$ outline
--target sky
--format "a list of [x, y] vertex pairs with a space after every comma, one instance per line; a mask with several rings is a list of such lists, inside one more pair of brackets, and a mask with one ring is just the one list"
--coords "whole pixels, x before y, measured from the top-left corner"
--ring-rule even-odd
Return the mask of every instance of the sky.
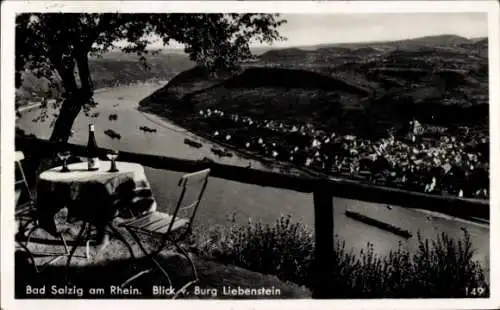
[[430, 13], [356, 14], [285, 14], [281, 16], [289, 22], [280, 27], [280, 33], [289, 39], [285, 42], [278, 42], [273, 45], [282, 46], [312, 45], [323, 43], [358, 42], [393, 40], [420, 37], [429, 35], [454, 34], [469, 38], [474, 37], [484, 37], [488, 35], [487, 13]]
[[[351, 13], [339, 14], [282, 14], [281, 17], [287, 20], [287, 23], [280, 26], [279, 31], [281, 35], [287, 37], [286, 41], [272, 43], [272, 47], [306, 46], [327, 43], [362, 42], [406, 39], [431, 35], [450, 34], [462, 36], [467, 38], [482, 37], [488, 36], [488, 22], [486, 13], [464, 13], [401, 13], [355, 14]], [[170, 48], [181, 48], [178, 44], [172, 43]], [[252, 44], [252, 47], [260, 47], [260, 44]]]

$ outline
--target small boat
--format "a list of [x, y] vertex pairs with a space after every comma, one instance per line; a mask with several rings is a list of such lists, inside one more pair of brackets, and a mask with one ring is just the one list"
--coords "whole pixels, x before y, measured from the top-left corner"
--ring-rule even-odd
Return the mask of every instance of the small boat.
[[121, 135], [113, 130], [111, 129], [109, 129], [103, 132], [108, 136], [113, 139], [121, 139]]
[[197, 148], [201, 148], [202, 146], [202, 144], [198, 142], [185, 138], [184, 140], [184, 144], [186, 144], [193, 147]]
[[139, 129], [145, 132], [155, 132], [156, 134], [157, 130], [156, 129], [147, 127], [148, 126], [143, 126], [139, 127]]
[[233, 155], [233, 154], [225, 150], [216, 148], [211, 148], [211, 151], [215, 154], [220, 157], [232, 157]]

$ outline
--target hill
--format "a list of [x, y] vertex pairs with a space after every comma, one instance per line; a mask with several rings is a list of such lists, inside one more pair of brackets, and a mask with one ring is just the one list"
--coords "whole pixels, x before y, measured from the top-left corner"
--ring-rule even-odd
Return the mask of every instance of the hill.
[[268, 51], [263, 54], [259, 56], [259, 60], [264, 61], [281, 61], [289, 59], [302, 58], [306, 57], [308, 53], [307, 51], [299, 49], [300, 48], [285, 48], [287, 49], [272, 50]]
[[[155, 55], [151, 55], [147, 56], [147, 62], [150, 68], [145, 68], [138, 60], [138, 56], [117, 52], [109, 52], [99, 58], [90, 58], [89, 63], [90, 69], [95, 89], [150, 80], [169, 80], [178, 74], [192, 67], [193, 64], [185, 54], [163, 52]], [[60, 96], [63, 90], [56, 76], [56, 83], [52, 85], [46, 78], [38, 78], [27, 70], [23, 75], [23, 82], [21, 87], [16, 90], [16, 105], [21, 105], [25, 104], [29, 101], [38, 101], [44, 98], [54, 98]]]
[[116, 53], [116, 55], [106, 55], [103, 58], [91, 59], [89, 66], [96, 88], [113, 86], [117, 84], [124, 84], [138, 81], [142, 81], [152, 79], [159, 79], [168, 80], [180, 73], [190, 68], [195, 64], [188, 59], [187, 55], [181, 54], [160, 54], [147, 57], [148, 68], [145, 68], [138, 60], [136, 56], [122, 53]]
[[[324, 121], [324, 115], [339, 115], [337, 119], [332, 118], [328, 120], [335, 123], [341, 121], [343, 115], [343, 111], [359, 105], [360, 101], [371, 92], [366, 89], [350, 84], [343, 80], [325, 76], [317, 73], [300, 70], [264, 68], [249, 68], [238, 74], [230, 77], [210, 87], [190, 93], [182, 98], [177, 112], [182, 111], [181, 113], [194, 112], [201, 108], [222, 109], [230, 113], [240, 113], [244, 110], [245, 115], [259, 119], [289, 120], [318, 123]], [[158, 96], [156, 101], [164, 101]], [[324, 126], [334, 125], [328, 122]]]
[[321, 44], [310, 47], [307, 48], [314, 49], [334, 47], [340, 47], [350, 49], [363, 48], [368, 46], [376, 49], [390, 51], [388, 50], [411, 48], [428, 46], [432, 47], [443, 46], [457, 46], [464, 44], [471, 43], [475, 41], [474, 39], [469, 39], [455, 35], [436, 35], [432, 36], [427, 36], [415, 38], [391, 41], [376, 41], [370, 42], [348, 43], [343, 43]]
[[260, 118], [275, 119], [293, 119], [311, 122], [316, 126], [345, 131], [366, 131], [366, 125], [374, 128], [381, 125], [399, 126], [415, 116], [425, 122], [447, 126], [470, 124], [488, 125], [488, 78], [487, 39], [472, 40], [452, 35], [445, 35], [390, 42], [383, 42], [323, 45], [313, 50], [294, 48], [267, 51], [244, 65], [241, 71], [231, 74], [224, 74], [213, 80], [200, 69], [186, 71], [173, 79], [169, 84], [141, 102], [142, 109], [172, 116], [177, 113], [184, 115], [208, 108], [216, 108]]

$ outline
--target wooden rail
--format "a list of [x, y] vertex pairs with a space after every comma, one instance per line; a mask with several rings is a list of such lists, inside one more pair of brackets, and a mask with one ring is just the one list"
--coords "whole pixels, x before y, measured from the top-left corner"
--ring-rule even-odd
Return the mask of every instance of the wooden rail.
[[[418, 208], [436, 211], [458, 217], [465, 218], [474, 217], [484, 219], [489, 219], [489, 201], [484, 200], [432, 195], [399, 189], [363, 184], [356, 181], [341, 179], [314, 178], [260, 170], [217, 163], [210, 160], [190, 160], [161, 156], [124, 152], [120, 152], [120, 160], [134, 162], [153, 168], [182, 172], [192, 172], [207, 168], [211, 168], [211, 177], [215, 177], [238, 182], [262, 186], [279, 188], [306, 193], [313, 193], [315, 222], [315, 237], [317, 277], [317, 284], [314, 293], [314, 298], [328, 298], [335, 287], [330, 278], [332, 265], [334, 244], [333, 237], [333, 197], [338, 197], [370, 202], [396, 205], [409, 208]], [[34, 138], [16, 138], [16, 149], [22, 150], [27, 154], [34, 154], [38, 157], [50, 156], [55, 157], [54, 153], [63, 148], [79, 156], [85, 156], [86, 146], [67, 144], [62, 145], [47, 141]], [[99, 149], [103, 156], [110, 150]]]

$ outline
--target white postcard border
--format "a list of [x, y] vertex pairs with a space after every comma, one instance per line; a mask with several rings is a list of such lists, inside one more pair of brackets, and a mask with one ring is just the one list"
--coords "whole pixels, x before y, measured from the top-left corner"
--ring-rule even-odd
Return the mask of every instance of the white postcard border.
[[[160, 309], [167, 307], [178, 307], [194, 309], [199, 307], [256, 309], [297, 308], [323, 309], [330, 306], [339, 309], [481, 309], [500, 307], [500, 256], [499, 252], [500, 238], [500, 193], [496, 191], [500, 183], [500, 126], [498, 118], [500, 114], [499, 105], [499, 6], [497, 1], [171, 1], [3, 1], [2, 5], [1, 50], [1, 154], [1, 271], [1, 308], [6, 309], [49, 309], [69, 307], [75, 308], [101, 308], [108, 307], [126, 309], [135, 309], [145, 307]], [[14, 216], [13, 196], [14, 192], [14, 168], [12, 164], [14, 155], [14, 124], [15, 120], [14, 105], [14, 18], [16, 13], [35, 11], [42, 12], [128, 12], [132, 13], [163, 12], [247, 12], [321, 14], [348, 13], [484, 12], [488, 12], [489, 64], [491, 180], [490, 233], [490, 261], [491, 295], [490, 299], [424, 299], [402, 300], [389, 299], [367, 300], [292, 300], [252, 301], [207, 301], [121, 300], [13, 300], [14, 292], [14, 226], [12, 220]]]

